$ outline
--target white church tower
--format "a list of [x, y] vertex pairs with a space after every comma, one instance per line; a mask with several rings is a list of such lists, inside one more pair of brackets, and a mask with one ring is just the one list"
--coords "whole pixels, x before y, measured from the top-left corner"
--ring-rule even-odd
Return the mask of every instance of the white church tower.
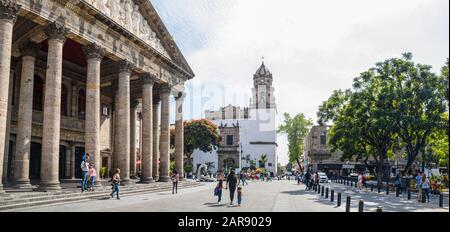
[[274, 94], [274, 87], [272, 86], [273, 80], [272, 75], [263, 62], [260, 67], [253, 76], [254, 87], [252, 89], [253, 96], [250, 107], [252, 109], [276, 109], [276, 106]]

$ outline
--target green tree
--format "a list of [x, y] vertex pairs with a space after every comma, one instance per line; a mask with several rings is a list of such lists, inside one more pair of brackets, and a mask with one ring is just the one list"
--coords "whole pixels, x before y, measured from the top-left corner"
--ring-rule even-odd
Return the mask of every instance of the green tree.
[[394, 109], [393, 114], [396, 120], [395, 125], [399, 136], [406, 149], [407, 161], [405, 171], [408, 172], [419, 153], [427, 146], [427, 140], [433, 131], [448, 127], [441, 115], [447, 110], [447, 104], [446, 97], [442, 91], [445, 87], [442, 77], [435, 74], [431, 71], [431, 65], [414, 64], [411, 53], [405, 53], [401, 59], [395, 58], [385, 61], [382, 65], [383, 69], [380, 76], [390, 87], [391, 93], [388, 97], [392, 98]]
[[[440, 166], [447, 167], [448, 170], [449, 168], [449, 132], [448, 128], [446, 129], [437, 129], [432, 133], [428, 139], [428, 143], [433, 152], [437, 159]], [[443, 118], [446, 122], [448, 125], [449, 121], [449, 115], [450, 114], [447, 113], [443, 114]]]
[[262, 154], [259, 160], [259, 165], [261, 168], [265, 168], [265, 166], [268, 161], [268, 159], [267, 154]]
[[283, 124], [278, 127], [277, 133], [286, 134], [288, 139], [289, 157], [289, 162], [297, 162], [300, 168], [301, 167], [300, 158], [303, 152], [304, 140], [308, 134], [309, 130], [313, 123], [311, 119], [306, 119], [303, 113], [301, 113], [292, 118], [289, 113], [284, 113], [284, 120]]
[[[211, 152], [216, 149], [220, 141], [220, 137], [217, 126], [209, 120], [205, 119], [201, 119], [199, 120], [195, 120], [184, 122], [184, 152], [187, 158], [187, 164], [190, 164], [192, 160], [192, 155], [195, 149], [198, 149], [203, 152]], [[175, 136], [175, 131], [171, 130], [170, 142], [172, 147], [174, 146]]]
[[319, 106], [319, 110], [317, 114], [318, 120], [318, 124], [322, 126], [322, 125], [326, 125], [327, 123], [331, 121], [335, 121], [336, 119], [340, 114], [343, 109], [343, 107], [348, 101], [351, 95], [351, 89], [350, 91], [349, 89], [344, 91], [340, 90], [335, 90], [330, 97], [330, 98], [325, 101]]

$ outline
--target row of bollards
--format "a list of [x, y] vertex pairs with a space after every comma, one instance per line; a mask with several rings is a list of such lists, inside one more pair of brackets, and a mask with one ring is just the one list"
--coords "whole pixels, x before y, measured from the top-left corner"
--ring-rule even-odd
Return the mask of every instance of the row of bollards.
[[[352, 186], [358, 187], [356, 182], [351, 181], [351, 180], [342, 179], [339, 179], [335, 180], [335, 183], [340, 183], [349, 186], [354, 187]], [[442, 193], [439, 196], [439, 207], [443, 209], [443, 199], [444, 197]], [[400, 197], [400, 188], [396, 187], [395, 190], [394, 188], [396, 197]], [[408, 187], [407, 190], [407, 199], [411, 201], [411, 191]], [[422, 197], [421, 201], [426, 203], [426, 198], [425, 200], [426, 195], [422, 193], [421, 197]], [[386, 187], [386, 195], [389, 195], [390, 191], [390, 188], [388, 184]], [[381, 190], [382, 186], [381, 185], [377, 185], [377, 192], [381, 194]], [[372, 184], [370, 184], [370, 191], [373, 192], [375, 186]], [[340, 193], [338, 193], [338, 206], [340, 206]], [[364, 187], [367, 191], [368, 185], [369, 184], [365, 183], [364, 182]], [[362, 199], [359, 204], [360, 204], [359, 209], [363, 208], [363, 202], [361, 203]], [[380, 206], [377, 210], [377, 212], [382, 212], [382, 208]], [[327, 200], [328, 197], [328, 187], [325, 194]], [[332, 194], [331, 200], [332, 201], [334, 200], [334, 196]], [[322, 196], [324, 195], [323, 192], [323, 186], [322, 189]], [[332, 190], [333, 194], [334, 194], [334, 190]], [[349, 199], [348, 197], [347, 200]]]

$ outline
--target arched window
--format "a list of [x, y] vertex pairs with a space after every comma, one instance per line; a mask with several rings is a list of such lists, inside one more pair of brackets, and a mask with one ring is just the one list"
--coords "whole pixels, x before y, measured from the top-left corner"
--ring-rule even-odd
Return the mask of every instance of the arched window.
[[33, 95], [33, 110], [39, 111], [43, 111], [43, 97], [44, 97], [43, 93], [44, 89], [44, 83], [40, 77], [36, 75], [34, 76]]
[[67, 113], [67, 102], [68, 104], [67, 99], [68, 93], [67, 89], [65, 85], [62, 85], [61, 94], [61, 115], [65, 116], [69, 115]]
[[84, 89], [80, 89], [78, 95], [78, 118], [81, 119], [85, 119], [86, 101], [86, 93]]

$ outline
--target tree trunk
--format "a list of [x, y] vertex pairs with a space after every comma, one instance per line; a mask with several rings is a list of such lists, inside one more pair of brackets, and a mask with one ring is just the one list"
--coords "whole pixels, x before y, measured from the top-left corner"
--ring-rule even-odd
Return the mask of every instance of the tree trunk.
[[407, 174], [409, 171], [418, 154], [418, 152], [416, 151], [412, 151], [412, 154], [408, 154], [408, 158], [407, 163], [405, 167], [405, 173]]
[[296, 161], [299, 166], [300, 171], [303, 172], [301, 165], [301, 164], [298, 158], [297, 157]]

